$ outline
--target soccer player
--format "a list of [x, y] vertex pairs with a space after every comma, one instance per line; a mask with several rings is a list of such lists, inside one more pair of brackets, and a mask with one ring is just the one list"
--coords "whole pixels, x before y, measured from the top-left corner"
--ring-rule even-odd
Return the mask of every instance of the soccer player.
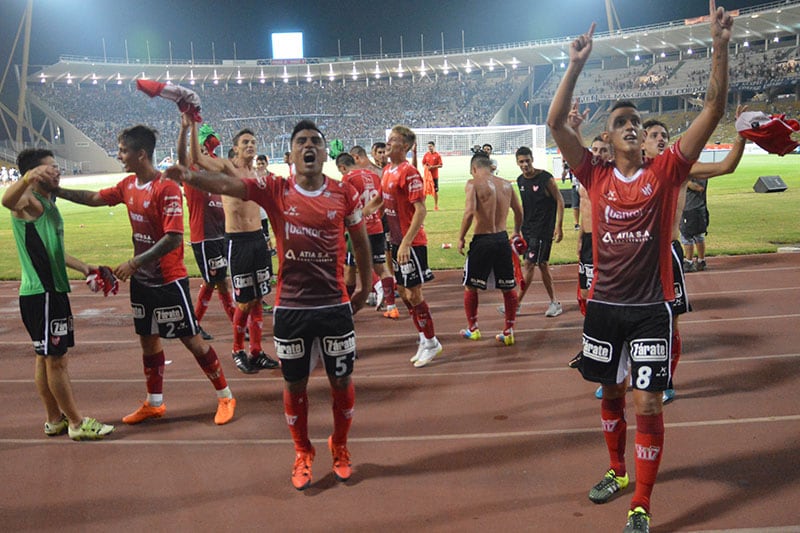
[[162, 417], [167, 410], [163, 400], [163, 383], [165, 359], [161, 338], [179, 339], [192, 354], [217, 392], [218, 404], [214, 422], [221, 426], [233, 418], [236, 404], [215, 351], [202, 339], [191, 303], [187, 271], [184, 263], [183, 232], [183, 198], [178, 184], [165, 178], [152, 164], [157, 132], [143, 125], [137, 125], [122, 131], [118, 138], [118, 158], [130, 174], [114, 186], [98, 191], [76, 190], [57, 188], [55, 192], [61, 198], [88, 206], [111, 206], [125, 203], [133, 233], [134, 256], [114, 269], [114, 274], [123, 281], [130, 279], [130, 296], [135, 328], [143, 353], [143, 363], [147, 389], [147, 398], [141, 407], [121, 420], [127, 424], [136, 424], [148, 419]]
[[[219, 195], [213, 195], [186, 185], [184, 192], [189, 212], [190, 239], [193, 253], [203, 280], [197, 298], [194, 310], [199, 324], [207, 312], [210, 299], [215, 289], [218, 291], [218, 297], [229, 320], [233, 321], [235, 309], [230, 291], [227, 272], [228, 264], [224, 237], [225, 217], [222, 200]], [[179, 163], [185, 165], [189, 159], [187, 140], [187, 135], [190, 131], [193, 138], [198, 137], [195, 123], [189, 114], [183, 112], [177, 147]], [[205, 125], [199, 129], [204, 133], [201, 148], [204, 154], [215, 157], [214, 150], [220, 143], [210, 126]], [[200, 334], [204, 340], [210, 340], [214, 338], [200, 326]]]
[[435, 150], [435, 142], [430, 140], [427, 144], [427, 150], [422, 159], [422, 164], [426, 171], [430, 172], [431, 178], [433, 180], [434, 194], [434, 210], [438, 210], [439, 194], [438, 196], [439, 186], [439, 169], [443, 167], [441, 155]]
[[[385, 167], [381, 184], [382, 196], [376, 198], [366, 208], [370, 213], [383, 207], [390, 231], [390, 247], [397, 287], [400, 296], [410, 313], [420, 338], [418, 350], [411, 360], [415, 367], [424, 367], [442, 351], [442, 346], [436, 337], [433, 320], [422, 290], [422, 284], [433, 279], [433, 274], [427, 263], [427, 240], [423, 227], [426, 211], [423, 181], [415, 167], [407, 162], [406, 155], [415, 143], [416, 137], [413, 131], [405, 126], [397, 125], [391, 131], [386, 147], [390, 163]], [[396, 306], [387, 306], [387, 313], [397, 312]]]
[[[372, 255], [372, 270], [379, 277], [383, 294], [383, 302], [375, 302], [379, 307], [384, 301], [387, 306], [395, 306], [394, 289], [394, 278], [386, 266], [386, 241], [379, 212], [368, 212], [364, 208], [363, 215]], [[362, 205], [366, 206], [376, 197], [381, 195], [380, 177], [370, 170], [358, 167], [353, 157], [347, 153], [343, 153], [336, 157], [336, 166], [343, 175], [342, 181], [351, 185], [359, 192]], [[352, 294], [356, 284], [355, 259], [348, 250], [345, 272], [345, 283], [348, 289], [348, 293]]]
[[358, 168], [370, 170], [381, 178], [383, 171], [383, 167], [375, 164], [370, 160], [365, 149], [362, 146], [356, 145], [350, 149], [349, 153], [353, 157]]
[[[389, 164], [389, 160], [387, 156], [387, 143], [380, 141], [378, 141], [372, 144], [371, 150], [371, 154], [373, 158], [374, 165], [382, 169], [384, 169], [387, 164]], [[378, 174], [382, 177], [382, 173]]]
[[[556, 300], [551, 274], [549, 270], [549, 260], [553, 242], [559, 243], [563, 237], [562, 227], [564, 208], [564, 202], [553, 175], [545, 170], [534, 168], [532, 150], [524, 146], [515, 151], [517, 164], [522, 172], [517, 179], [524, 215], [522, 234], [527, 246], [524, 268], [524, 283], [519, 295], [519, 307], [522, 302], [533, 281], [536, 267], [540, 270], [543, 284], [550, 300], [545, 317], [556, 317], [563, 312], [560, 302]], [[497, 309], [505, 314], [505, 305]]]
[[458, 250], [463, 256], [466, 234], [474, 222], [475, 226], [464, 270], [463, 284], [465, 288], [464, 305], [468, 326], [460, 332], [465, 339], [480, 340], [482, 336], [477, 324], [478, 310], [478, 289], [485, 290], [489, 276], [493, 274], [496, 288], [502, 290], [505, 306], [505, 325], [503, 331], [494, 338], [503, 345], [510, 346], [515, 343], [513, 330], [517, 307], [516, 283], [510, 245], [506, 229], [509, 209], [514, 213], [514, 238], [518, 238], [523, 217], [522, 207], [511, 183], [492, 174], [490, 160], [487, 153], [481, 151], [474, 154], [469, 165], [472, 177], [465, 186], [465, 210], [460, 229], [458, 241]]
[[[256, 373], [263, 369], [275, 369], [279, 363], [267, 355], [262, 348], [263, 310], [260, 299], [271, 291], [270, 280], [272, 273], [271, 259], [267, 249], [259, 208], [255, 202], [249, 202], [233, 197], [223, 196], [222, 201], [225, 214], [225, 229], [228, 246], [227, 254], [236, 304], [233, 320], [233, 336], [232, 357], [238, 369], [245, 374]], [[221, 159], [202, 154], [198, 141], [191, 142], [192, 160], [202, 169], [215, 173], [224, 172], [230, 176], [243, 177], [255, 177], [253, 162], [256, 156], [256, 138], [251, 130], [243, 129], [233, 137], [233, 148], [234, 154], [232, 159]], [[249, 328], [250, 353], [244, 351], [245, 331]]]
[[640, 114], [631, 102], [619, 102], [613, 106], [603, 136], [612, 145], [614, 162], [603, 162], [591, 155], [567, 120], [576, 82], [591, 52], [595, 25], [570, 44], [570, 63], [553, 99], [547, 121], [556, 143], [591, 199], [595, 279], [590, 291], [583, 333], [584, 352], [578, 366], [584, 378], [602, 384], [601, 420], [611, 463], [602, 480], [590, 490], [589, 499], [596, 503], [604, 503], [629, 484], [625, 461], [625, 402], [628, 362], [631, 366], [636, 423], [636, 489], [631, 501], [625, 532], [649, 532], [650, 499], [664, 448], [664, 424], [662, 410], [662, 396], [670, 377], [672, 311], [669, 302], [674, 299], [671, 240], [672, 226], [677, 198], [693, 164], [724, 113], [728, 82], [728, 47], [732, 25], [732, 17], [710, 0], [709, 5], [713, 52], [709, 84], [702, 110], [677, 143], [655, 159], [642, 159], [643, 132]]
[[20, 260], [22, 276], [19, 291], [19, 303], [22, 320], [32, 340], [35, 353], [35, 384], [46, 411], [44, 431], [47, 436], [57, 436], [66, 432], [72, 440], [86, 440], [101, 439], [113, 431], [115, 426], [103, 424], [93, 418], [83, 417], [76, 404], [68, 371], [66, 353], [74, 344], [73, 321], [68, 295], [70, 288], [66, 267], [79, 271], [86, 277], [99, 270], [65, 253], [63, 220], [55, 203], [53, 192], [60, 180], [60, 173], [52, 152], [44, 149], [28, 149], [20, 152], [17, 158], [17, 165], [23, 177], [10, 185], [3, 195], [2, 205], [11, 211], [12, 230]]
[[[291, 482], [298, 491], [311, 485], [315, 450], [308, 437], [308, 399], [306, 390], [310, 372], [321, 357], [330, 383], [333, 402], [334, 430], [327, 442], [333, 458], [333, 473], [342, 482], [351, 476], [351, 461], [346, 439], [352, 422], [355, 394], [351, 377], [356, 351], [352, 314], [364, 305], [368, 291], [370, 276], [369, 246], [362, 218], [358, 192], [351, 185], [333, 180], [322, 173], [323, 164], [327, 156], [324, 137], [312, 120], [302, 120], [294, 128], [291, 138], [291, 160], [298, 171], [294, 178], [286, 179], [270, 174], [265, 177], [241, 179], [224, 174], [202, 174], [175, 167], [168, 171], [171, 178], [185, 181], [205, 190], [256, 202], [265, 208], [274, 227], [284, 229], [276, 234], [280, 261], [274, 318], [274, 340], [285, 382], [283, 398], [286, 416], [296, 453]], [[345, 250], [344, 231], [349, 231], [361, 283], [349, 301], [343, 280], [343, 267]]]
[[498, 163], [496, 159], [492, 158], [493, 149], [492, 145], [488, 143], [484, 143], [481, 148], [482, 151], [486, 153], [489, 157], [491, 162], [491, 169], [493, 174], [498, 175]]

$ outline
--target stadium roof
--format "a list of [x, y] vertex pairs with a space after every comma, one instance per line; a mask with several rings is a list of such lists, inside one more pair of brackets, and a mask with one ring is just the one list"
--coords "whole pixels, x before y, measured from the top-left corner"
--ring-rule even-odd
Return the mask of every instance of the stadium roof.
[[[201, 84], [237, 84], [331, 80], [348, 80], [371, 78], [409, 78], [456, 73], [471, 74], [507, 69], [523, 69], [549, 65], [558, 68], [567, 62], [569, 45], [574, 36], [565, 36], [557, 39], [530, 41], [483, 47], [473, 47], [421, 53], [325, 57], [283, 61], [265, 59], [202, 61], [161, 60], [134, 58], [101, 58], [62, 56], [57, 63], [30, 74], [27, 78], [28, 83], [64, 83], [127, 84], [138, 78], [153, 79], [186, 85]], [[593, 59], [618, 59], [630, 61], [664, 58], [679, 59], [698, 51], [706, 52], [712, 43], [706, 16], [683, 20], [596, 34], [594, 38]], [[763, 47], [773, 46], [775, 41], [800, 45], [800, 0], [784, 0], [734, 11], [735, 21], [731, 44], [737, 47], [758, 43]]]

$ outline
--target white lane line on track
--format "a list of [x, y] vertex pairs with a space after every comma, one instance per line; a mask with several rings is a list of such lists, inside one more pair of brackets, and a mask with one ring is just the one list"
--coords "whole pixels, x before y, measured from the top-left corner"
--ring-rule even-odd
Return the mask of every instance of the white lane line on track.
[[[559, 435], [594, 434], [601, 430], [597, 427], [586, 427], [582, 428], [479, 433], [415, 435], [375, 437], [348, 437], [348, 443], [385, 443], [446, 441], [455, 440], [487, 440], [524, 438]], [[232, 445], [285, 445], [293, 443], [291, 439], [139, 439], [126, 436], [126, 438], [117, 440], [113, 438], [106, 440], [98, 441], [98, 445], [166, 445], [175, 446]], [[727, 419], [671, 423], [665, 423], [665, 429], [688, 428], [720, 426], [734, 426], [748, 424], [783, 423], [800, 421], [800, 414], [794, 415], [755, 417], [735, 420]], [[64, 439], [53, 439], [37, 438], [35, 439], [0, 439], [0, 444], [35, 444], [54, 443]], [[321, 445], [328, 442], [324, 439], [312, 439], [312, 441]], [[629, 425], [628, 430], [635, 430], [636, 425]]]
[[[439, 377], [456, 377], [475, 376], [481, 378], [494, 375], [550, 373], [555, 372], [575, 372], [564, 364], [556, 367], [530, 368], [518, 368], [497, 370], [464, 371], [442, 372], [420, 371], [405, 373], [380, 374], [376, 373], [361, 373], [354, 376], [357, 381], [378, 380], [417, 379]], [[745, 362], [776, 359], [800, 358], [800, 353], [758, 355], [734, 357], [723, 357], [711, 359], [682, 359], [680, 365], [714, 364], [737, 362]], [[71, 378], [72, 383], [99, 384], [118, 384], [133, 383], [138, 384], [142, 382], [142, 378], [132, 378], [112, 379]], [[233, 375], [227, 378], [230, 382], [269, 381], [283, 382], [283, 378], [279, 374], [268, 377], [240, 377]], [[207, 383], [207, 378], [170, 378], [170, 383]], [[32, 384], [34, 379], [0, 379], [0, 384]], [[328, 381], [324, 374], [310, 376], [311, 381], [321, 380]]]

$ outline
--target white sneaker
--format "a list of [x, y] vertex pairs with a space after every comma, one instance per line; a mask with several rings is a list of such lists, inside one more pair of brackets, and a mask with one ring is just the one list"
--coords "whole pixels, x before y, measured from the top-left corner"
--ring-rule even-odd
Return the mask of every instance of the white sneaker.
[[437, 339], [433, 345], [427, 345], [427, 343], [421, 344], [422, 349], [418, 353], [419, 355], [414, 363], [414, 367], [418, 368], [426, 366], [436, 356], [441, 353], [443, 349], [441, 344]]
[[384, 301], [384, 293], [382, 285], [380, 281], [375, 283], [374, 287], [376, 296], [375, 301], [373, 305], [375, 307], [376, 311], [380, 310], [383, 305]]
[[560, 302], [550, 302], [548, 309], [545, 314], [546, 317], [554, 317], [558, 316], [564, 312], [560, 303]]
[[419, 342], [418, 344], [418, 348], [416, 353], [410, 360], [411, 363], [415, 363], [419, 359], [424, 348], [425, 344], [424, 342]]
[[376, 305], [377, 300], [377, 296], [375, 293], [371, 292], [368, 296], [366, 301], [366, 305], [372, 307]]

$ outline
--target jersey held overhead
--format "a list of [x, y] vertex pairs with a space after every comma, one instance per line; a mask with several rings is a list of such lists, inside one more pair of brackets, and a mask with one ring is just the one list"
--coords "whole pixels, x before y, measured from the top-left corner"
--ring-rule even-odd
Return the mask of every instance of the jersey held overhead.
[[594, 281], [588, 298], [603, 302], [618, 304], [648, 304], [674, 300], [674, 295], [671, 248], [673, 221], [681, 185], [686, 179], [693, 162], [685, 159], [679, 150], [679, 141], [655, 158], [645, 158], [643, 166], [631, 177], [624, 177], [612, 163], [608, 163], [596, 157], [587, 149], [580, 165], [573, 171], [587, 191], [592, 205], [592, 229], [594, 264]]

